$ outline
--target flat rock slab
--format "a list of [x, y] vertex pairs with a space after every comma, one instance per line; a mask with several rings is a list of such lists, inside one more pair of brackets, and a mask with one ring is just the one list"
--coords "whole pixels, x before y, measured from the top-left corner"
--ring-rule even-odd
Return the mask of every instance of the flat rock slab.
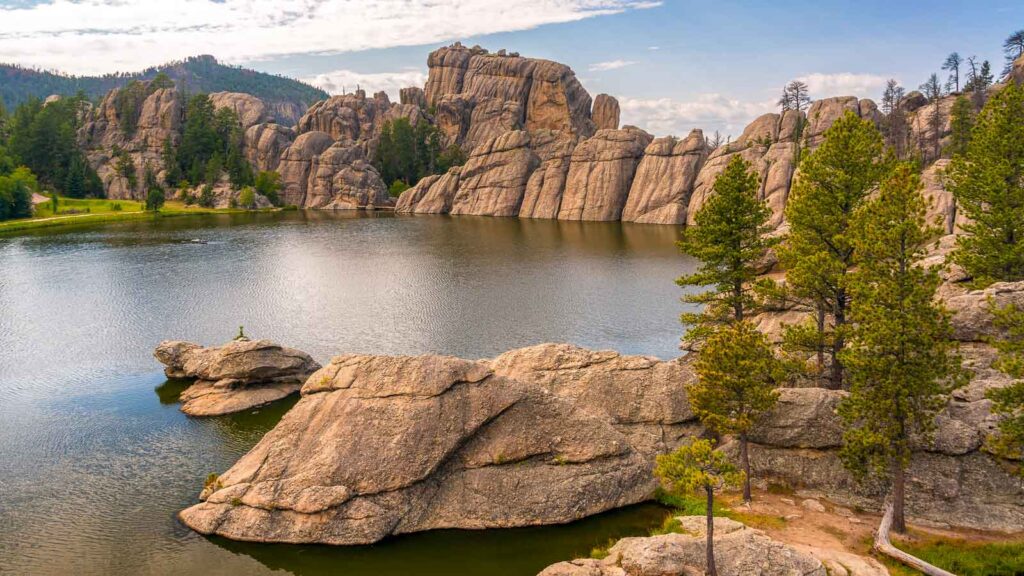
[[181, 393], [182, 411], [193, 416], [216, 416], [242, 411], [278, 400], [298, 392], [308, 376], [321, 367], [306, 353], [279, 345], [268, 340], [252, 340], [241, 338], [221, 346], [205, 348], [195, 343], [180, 341], [164, 341], [154, 351], [155, 358], [165, 365], [165, 374], [170, 378], [195, 380], [194, 384]]

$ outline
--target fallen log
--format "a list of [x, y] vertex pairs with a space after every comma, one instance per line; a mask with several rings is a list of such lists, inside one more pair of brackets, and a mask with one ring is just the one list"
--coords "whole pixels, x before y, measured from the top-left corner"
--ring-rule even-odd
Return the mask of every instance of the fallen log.
[[919, 571], [928, 576], [957, 576], [952, 573], [930, 564], [893, 546], [890, 541], [889, 535], [893, 519], [894, 511], [892, 502], [886, 502], [885, 511], [874, 541], [874, 550]]

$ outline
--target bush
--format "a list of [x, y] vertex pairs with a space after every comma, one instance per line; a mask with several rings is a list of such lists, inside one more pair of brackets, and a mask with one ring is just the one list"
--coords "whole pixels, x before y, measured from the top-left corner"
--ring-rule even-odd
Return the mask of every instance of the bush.
[[261, 171], [256, 176], [254, 185], [256, 192], [267, 198], [273, 206], [281, 206], [281, 201], [279, 192], [282, 187], [279, 173], [272, 171]]
[[207, 184], [202, 187], [200, 195], [198, 199], [198, 203], [201, 207], [208, 208], [214, 207], [215, 199], [212, 185]]
[[254, 190], [252, 187], [246, 186], [239, 192], [237, 203], [243, 208], [248, 209], [252, 209], [256, 208], [256, 198]]
[[111, 211], [122, 211], [122, 205], [119, 203], [113, 203], [111, 207]]
[[399, 197], [402, 193], [411, 188], [408, 184], [401, 180], [395, 180], [392, 184], [389, 189], [389, 195], [395, 198]]
[[157, 186], [149, 189], [146, 199], [146, 210], [151, 211], [157, 211], [165, 204], [165, 195], [163, 190]]

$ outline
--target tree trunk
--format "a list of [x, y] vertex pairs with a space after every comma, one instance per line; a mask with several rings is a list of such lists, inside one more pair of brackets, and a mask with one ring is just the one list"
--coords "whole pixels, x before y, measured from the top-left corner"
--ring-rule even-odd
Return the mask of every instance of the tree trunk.
[[706, 503], [707, 507], [706, 516], [707, 521], [706, 536], [706, 561], [707, 567], [706, 574], [709, 576], [717, 576], [717, 572], [715, 564], [713, 544], [714, 515], [713, 514], [713, 489], [710, 487], [706, 487], [707, 502]]
[[954, 574], [932, 565], [897, 548], [890, 543], [889, 533], [893, 518], [893, 502], [887, 502], [882, 520], [875, 538], [874, 549], [879, 552], [915, 569], [928, 576], [955, 576]]
[[843, 388], [843, 367], [839, 359], [839, 354], [845, 346], [845, 340], [840, 332], [845, 324], [845, 312], [846, 308], [845, 295], [842, 290], [837, 295], [834, 312], [834, 319], [835, 331], [831, 353], [831, 370], [830, 383], [832, 389], [839, 390]]
[[748, 443], [746, 433], [742, 433], [739, 437], [739, 445], [741, 464], [744, 473], [743, 496], [744, 503], [750, 503], [752, 499], [751, 493], [750, 470], [748, 451]]
[[825, 308], [819, 305], [817, 313], [817, 328], [818, 339], [816, 344], [817, 352], [817, 376], [820, 379], [824, 371], [825, 353], [824, 337], [826, 314]]
[[893, 473], [893, 486], [892, 490], [893, 498], [893, 514], [892, 529], [901, 534], [906, 533], [905, 510], [905, 470], [898, 462]]

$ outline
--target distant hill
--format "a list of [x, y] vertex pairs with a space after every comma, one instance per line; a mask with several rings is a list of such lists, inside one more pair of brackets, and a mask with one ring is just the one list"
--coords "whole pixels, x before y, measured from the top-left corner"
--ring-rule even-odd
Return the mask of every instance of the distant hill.
[[111, 90], [125, 85], [134, 80], [149, 80], [163, 71], [181, 87], [191, 93], [227, 91], [252, 94], [282, 110], [304, 110], [314, 102], [327, 98], [328, 94], [322, 90], [293, 79], [219, 63], [213, 56], [202, 55], [150, 68], [137, 73], [121, 73], [98, 76], [73, 76], [53, 72], [36, 70], [8, 64], [0, 64], [0, 97], [9, 110], [31, 97], [44, 98], [52, 94], [71, 95], [81, 91], [93, 99], [100, 98]]

